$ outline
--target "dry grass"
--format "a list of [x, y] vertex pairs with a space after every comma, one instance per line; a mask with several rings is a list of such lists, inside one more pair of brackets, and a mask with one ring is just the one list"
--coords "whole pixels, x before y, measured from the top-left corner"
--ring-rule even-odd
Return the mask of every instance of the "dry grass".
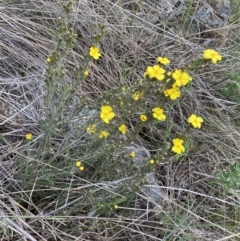
[[[8, 0], [0, 4], [0, 79], [1, 88], [0, 119], [0, 181], [2, 193], [0, 195], [0, 232], [1, 240], [140, 240], [240, 240], [240, 223], [239, 186], [229, 187], [219, 179], [219, 174], [239, 162], [240, 150], [240, 115], [239, 100], [228, 97], [239, 92], [220, 92], [221, 88], [226, 87], [233, 79], [239, 87], [238, 77], [240, 72], [239, 49], [239, 13], [236, 1], [232, 3], [236, 10], [229, 25], [229, 34], [225, 44], [219, 50], [225, 59], [216, 66], [207, 66], [204, 72], [197, 69], [192, 72], [195, 81], [175, 108], [171, 117], [174, 122], [173, 130], [178, 133], [183, 129], [186, 116], [193, 112], [201, 113], [206, 123], [202, 131], [192, 131], [193, 139], [188, 154], [177, 160], [166, 160], [158, 165], [156, 172], [163, 191], [164, 204], [158, 207], [158, 216], [148, 219], [145, 209], [138, 205], [134, 197], [127, 202], [120, 203], [118, 210], [105, 209], [98, 213], [88, 209], [96, 204], [100, 189], [118, 195], [118, 181], [109, 183], [84, 179], [81, 175], [69, 175], [71, 168], [64, 163], [61, 169], [43, 162], [52, 156], [35, 161], [34, 156], [38, 149], [38, 140], [43, 135], [39, 127], [39, 120], [44, 120], [46, 108], [43, 101], [46, 58], [55, 46], [55, 32], [58, 23], [57, 18], [63, 16], [62, 1], [16, 0]], [[92, 42], [92, 36], [98, 33], [98, 22], [103, 23], [106, 27], [106, 33], [100, 44], [103, 56], [99, 62], [92, 63], [89, 81], [80, 85], [73, 105], [78, 105], [78, 97], [85, 95], [91, 103], [105, 91], [112, 89], [122, 83], [131, 87], [135, 79], [140, 79], [146, 67], [155, 61], [156, 56], [165, 55], [172, 59], [171, 68], [181, 68], [200, 55], [204, 47], [203, 40], [191, 35], [185, 36], [178, 33], [179, 28], [168, 27], [168, 22], [160, 20], [154, 24], [143, 17], [157, 12], [155, 1], [94, 1], [80, 0], [70, 17], [70, 24], [78, 35], [74, 49], [67, 60], [67, 76], [66, 81], [70, 81], [74, 67], [83, 65], [83, 57]], [[59, 156], [77, 147], [82, 140], [75, 139], [72, 143], [66, 142], [71, 135], [70, 131], [66, 136], [59, 135], [60, 140], [55, 151]], [[156, 148], [157, 141], [149, 143], [149, 139], [139, 136], [142, 144], [147, 147]], [[92, 192], [89, 199], [85, 199], [84, 191], [88, 188], [95, 188], [96, 195]], [[33, 133], [35, 138], [32, 143], [26, 143], [25, 134], [29, 132]], [[153, 129], [148, 135], [158, 136], [162, 135], [159, 130]], [[132, 215], [138, 209], [142, 210], [142, 217]], [[176, 20], [180, 27], [184, 20], [180, 18]]]

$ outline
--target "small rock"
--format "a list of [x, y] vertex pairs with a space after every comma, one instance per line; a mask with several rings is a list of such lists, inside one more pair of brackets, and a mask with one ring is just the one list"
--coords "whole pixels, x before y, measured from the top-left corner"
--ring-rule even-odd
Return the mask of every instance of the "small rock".
[[[228, 29], [224, 27], [228, 24], [230, 16], [231, 11], [230, 4], [229, 0], [208, 0], [206, 1], [200, 1], [199, 5], [196, 12], [193, 16], [193, 20], [191, 20], [192, 23], [190, 29], [190, 34], [197, 34], [202, 43], [206, 47], [214, 47], [225, 44], [228, 34]], [[185, 29], [189, 29], [190, 19], [186, 25]]]
[[150, 158], [150, 154], [148, 150], [142, 146], [140, 146], [134, 143], [132, 143], [130, 147], [127, 148], [130, 155], [131, 152], [135, 152], [136, 155], [133, 160], [135, 165], [139, 170], [141, 166], [148, 164], [149, 158]]
[[159, 204], [161, 203], [163, 199], [161, 195], [160, 196], [161, 190], [162, 189], [158, 187], [158, 181], [156, 177], [154, 172], [149, 172], [151, 173], [147, 173], [146, 176], [148, 183], [148, 185], [152, 185], [152, 187], [144, 186], [142, 189], [142, 191], [146, 194], [149, 199], [150, 205], [152, 206], [156, 206], [154, 205]]
[[[140, 208], [136, 208], [136, 210], [141, 210], [139, 211], [135, 211], [134, 216], [137, 217], [144, 217], [146, 213], [148, 218], [155, 216], [154, 217], [159, 219], [163, 212], [159, 209], [162, 205], [164, 199], [162, 189], [158, 186], [158, 181], [154, 172], [149, 172], [151, 173], [147, 173], [145, 177], [148, 183], [147, 185], [142, 187], [141, 191], [141, 195], [138, 195], [137, 200], [141, 203]], [[130, 154], [130, 152], [134, 151], [136, 155], [137, 156], [133, 159], [135, 164], [138, 169], [143, 165], [147, 165], [149, 163], [150, 155], [149, 151], [145, 148], [134, 143], [132, 143], [131, 147], [128, 148]]]

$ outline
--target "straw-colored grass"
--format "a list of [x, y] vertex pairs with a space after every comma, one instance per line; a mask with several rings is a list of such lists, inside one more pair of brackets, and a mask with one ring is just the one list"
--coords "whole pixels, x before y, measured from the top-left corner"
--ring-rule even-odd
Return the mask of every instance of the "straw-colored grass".
[[[54, 138], [47, 143], [42, 130], [47, 126], [45, 122], [48, 111], [44, 97], [46, 93], [46, 81], [47, 58], [56, 48], [56, 30], [59, 25], [58, 17], [64, 17], [63, 3], [68, 1], [32, 0], [7, 0], [0, 3], [0, 180], [1, 187], [0, 200], [0, 240], [90, 240], [134, 240], [138, 241], [151, 240], [240, 240], [240, 215], [239, 182], [240, 171], [237, 167], [240, 154], [240, 130], [239, 81], [240, 71], [239, 22], [240, 10], [238, 0], [231, 2], [233, 11], [229, 23], [224, 27], [230, 31], [218, 51], [223, 55], [223, 60], [216, 65], [207, 65], [203, 68], [192, 69], [193, 82], [180, 100], [172, 109], [173, 132], [178, 133], [182, 131], [185, 125], [185, 119], [192, 113], [200, 113], [205, 121], [202, 130], [191, 130], [192, 141], [187, 153], [178, 159], [166, 158], [156, 165], [156, 172], [164, 201], [161, 206], [157, 204], [158, 213], [151, 219], [141, 201], [146, 198], [139, 188], [124, 195], [122, 191], [122, 185], [129, 177], [108, 181], [98, 172], [93, 176], [90, 170], [86, 170], [86, 175], [75, 171], [74, 160], [85, 150], [87, 158], [96, 158], [94, 153], [88, 152], [84, 134], [76, 135], [78, 126], [84, 123], [80, 115], [68, 125], [57, 127]], [[64, 109], [61, 118], [66, 118], [72, 114], [70, 109], [80, 105], [79, 101], [85, 96], [88, 106], [96, 107], [96, 100], [100, 100], [101, 96], [123, 85], [132, 87], [135, 80], [141, 79], [147, 66], [153, 64], [157, 56], [167, 56], [171, 61], [171, 69], [182, 68], [201, 55], [205, 48], [204, 41], [183, 31], [186, 23], [185, 15], [175, 19], [174, 28], [168, 20], [158, 19], [157, 23], [152, 23], [152, 18], [144, 18], [159, 11], [159, 1], [142, 1], [78, 0], [69, 18], [69, 25], [77, 35], [74, 47], [66, 59], [66, 73], [65, 84], [68, 85], [73, 78], [74, 69], [84, 64], [84, 57], [92, 44], [93, 36], [99, 33], [99, 22], [105, 25], [105, 33], [100, 42], [102, 57], [99, 61], [91, 62], [90, 75], [85, 82], [80, 82], [74, 97], [68, 107]], [[156, 127], [142, 131], [134, 140], [145, 148], [152, 151], [157, 149], [163, 135], [162, 130], [166, 127], [163, 123], [160, 128]], [[183, 9], [190, 19], [199, 0], [194, 0], [194, 4]], [[34, 137], [30, 143], [25, 140], [25, 133], [32, 133]], [[98, 162], [104, 161], [104, 154], [96, 148], [99, 153]], [[112, 197], [117, 200], [119, 208], [114, 211]], [[69, 153], [74, 153], [73, 160], [66, 159]], [[116, 170], [108, 170], [111, 177], [115, 175]], [[133, 215], [138, 211], [142, 216]], [[150, 97], [149, 104], [154, 101]], [[137, 197], [137, 191], [142, 198]]]

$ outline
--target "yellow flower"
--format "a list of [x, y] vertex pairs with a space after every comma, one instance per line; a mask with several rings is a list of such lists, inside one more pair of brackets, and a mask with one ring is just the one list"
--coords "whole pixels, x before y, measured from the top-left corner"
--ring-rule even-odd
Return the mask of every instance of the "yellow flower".
[[126, 87], [124, 86], [121, 88], [122, 92], [125, 92], [126, 91]]
[[84, 169], [84, 166], [82, 166], [81, 161], [77, 161], [75, 164], [77, 168], [81, 171], [85, 170]]
[[193, 124], [191, 125], [195, 128], [199, 128], [200, 130], [202, 122], [204, 122], [204, 121], [202, 117], [199, 117], [194, 114], [193, 114], [188, 118], [187, 122], [191, 124]]
[[215, 63], [216, 65], [217, 61], [221, 61], [222, 60], [222, 56], [216, 51], [212, 49], [206, 49], [203, 53], [203, 58], [206, 59], [210, 59], [214, 65]]
[[169, 96], [171, 100], [175, 100], [180, 97], [181, 93], [178, 87], [173, 87], [175, 88], [168, 89], [164, 91], [164, 95], [167, 97]]
[[114, 206], [114, 209], [118, 209], [119, 207], [116, 203]]
[[172, 151], [178, 154], [180, 154], [184, 152], [185, 151], [185, 147], [183, 145], [184, 140], [183, 142], [183, 140], [179, 138], [175, 138], [174, 140], [173, 138], [173, 144]]
[[164, 57], [158, 57], [157, 60], [158, 62], [164, 65], [170, 64], [170, 60], [168, 58]]
[[121, 134], [126, 134], [127, 128], [128, 127], [124, 124], [122, 124], [122, 125], [118, 127], [119, 131], [123, 133]]
[[87, 70], [84, 71], [84, 76], [88, 76], [89, 75], [89, 71]]
[[96, 124], [90, 124], [92, 125], [88, 125], [86, 129], [87, 132], [91, 134], [92, 134], [96, 132]]
[[130, 157], [134, 158], [136, 155], [134, 151], [133, 150], [130, 154]]
[[169, 72], [168, 70], [167, 75], [169, 78], [172, 74], [172, 72], [170, 71]]
[[101, 109], [100, 117], [102, 120], [104, 122], [108, 124], [109, 124], [109, 121], [115, 117], [115, 113], [113, 111], [112, 107], [108, 105], [104, 106], [102, 106]]
[[133, 92], [132, 97], [135, 101], [136, 100], [140, 99], [143, 94], [143, 92], [138, 91], [134, 93]]
[[127, 88], [125, 87], [127, 86], [122, 86], [121, 88], [122, 92], [125, 92]]
[[160, 81], [164, 79], [165, 77], [164, 72], [165, 74], [165, 70], [159, 66], [157, 65], [153, 65], [155, 66], [148, 66], [146, 72], [144, 73], [144, 77], [148, 76], [150, 79], [155, 78]]
[[140, 115], [140, 119], [143, 123], [144, 122], [147, 120], [147, 116], [143, 114]]
[[47, 57], [47, 63], [50, 63], [51, 62], [51, 58], [49, 57]]
[[25, 136], [26, 140], [30, 140], [29, 141], [33, 139], [33, 137], [32, 133], [27, 133]]
[[101, 55], [100, 51], [98, 47], [90, 47], [89, 54], [93, 59], [98, 60]]
[[105, 131], [101, 131], [100, 135], [98, 136], [101, 138], [106, 138], [111, 134], [109, 132]]
[[172, 75], [172, 76], [175, 81], [175, 84], [174, 82], [173, 87], [179, 87], [187, 85], [192, 79], [187, 72], [177, 69], [178, 70], [175, 70], [173, 74]]
[[153, 165], [155, 162], [152, 158], [149, 162], [149, 163]]
[[77, 166], [75, 167], [80, 167], [81, 165], [81, 161], [77, 161], [75, 165]]
[[152, 109], [153, 115], [153, 117], [161, 121], [165, 120], [166, 119], [166, 115], [163, 113], [163, 109], [160, 108], [160, 107], [156, 107]]

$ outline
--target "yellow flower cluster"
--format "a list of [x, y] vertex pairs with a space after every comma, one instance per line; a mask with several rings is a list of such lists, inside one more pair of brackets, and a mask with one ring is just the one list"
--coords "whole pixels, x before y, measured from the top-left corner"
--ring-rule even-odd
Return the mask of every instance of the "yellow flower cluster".
[[[97, 127], [96, 129], [96, 124], [91, 124], [89, 125], [88, 125], [86, 129], [87, 133], [92, 134], [96, 133]], [[102, 138], [107, 138], [110, 134], [110, 133], [104, 130], [100, 132], [99, 137], [99, 138], [104, 139]]]
[[81, 162], [81, 161], [77, 161], [75, 164], [77, 168], [81, 171], [85, 170], [84, 169], [84, 167]]
[[[159, 90], [163, 92], [164, 96], [174, 100], [178, 99], [181, 95], [181, 88], [185, 86], [191, 82], [192, 78], [187, 71], [180, 69], [171, 70], [166, 72], [165, 67], [166, 65], [170, 64], [170, 60], [165, 57], [158, 57], [157, 60], [158, 64], [147, 66], [144, 76], [147, 79], [161, 81]], [[104, 123], [109, 124], [110, 122], [116, 115], [113, 109], [110, 105], [102, 105], [100, 113], [100, 118]], [[177, 154], [181, 154], [185, 151], [184, 140], [180, 138], [173, 139], [172, 151]], [[204, 59], [210, 59], [214, 64], [223, 57], [214, 50], [208, 49], [203, 52]], [[204, 122], [203, 118], [192, 114], [186, 121], [195, 128], [200, 129], [203, 122]], [[166, 115], [161, 107], [157, 106], [152, 109], [152, 117], [160, 121], [164, 121], [166, 119]], [[98, 59], [101, 55], [98, 47], [91, 47], [89, 53], [94, 59]], [[132, 96], [133, 100], [138, 100], [143, 97], [143, 91], [138, 90], [134, 92], [133, 91]], [[125, 135], [127, 132], [127, 127], [124, 123], [118, 126], [118, 130]], [[91, 133], [95, 133], [97, 127], [93, 124], [87, 127], [87, 132]], [[139, 119], [143, 122], [145, 122], [148, 120], [148, 116], [143, 113], [139, 115]], [[101, 131], [99, 137], [102, 138], [106, 138], [111, 134], [106, 131]], [[135, 152], [131, 152], [129, 157], [135, 157]], [[120, 106], [124, 106], [123, 100], [120, 98]], [[121, 91], [125, 93], [127, 87], [123, 87]], [[149, 164], [154, 164], [155, 162], [152, 158]]]
[[[180, 154], [184, 152], [185, 150], [185, 148], [183, 144], [184, 140], [179, 138], [175, 138], [174, 140], [173, 138], [173, 142], [172, 151], [175, 153]], [[204, 122], [203, 118], [195, 115], [196, 114], [191, 114], [191, 115], [187, 120], [187, 121], [190, 125], [191, 123], [193, 127], [196, 128], [200, 129], [203, 122]]]
[[143, 94], [143, 92], [138, 91], [132, 94], [132, 98], [135, 100], [137, 100], [141, 98]]
[[99, 136], [101, 139], [106, 138], [110, 135], [110, 133], [106, 131], [101, 131], [99, 135]]
[[[144, 77], [150, 79], [161, 81], [166, 80], [166, 84], [167, 83], [171, 80], [171, 78], [175, 81], [174, 82], [171, 87], [164, 90], [163, 92], [166, 98], [167, 97], [168, 97], [172, 100], [174, 100], [178, 99], [181, 95], [180, 87], [185, 86], [191, 81], [192, 81], [192, 77], [185, 71], [178, 69], [174, 70], [173, 72], [169, 71], [165, 74], [166, 70], [162, 67], [168, 64], [170, 64], [170, 60], [168, 58], [164, 57], [158, 57], [157, 60], [160, 65], [158, 65], [148, 66], [145, 72], [144, 73]], [[171, 77], [170, 78], [166, 78], [169, 77]]]
[[88, 125], [86, 129], [87, 132], [91, 134], [94, 134], [96, 131], [96, 124], [90, 124], [92, 125]]
[[172, 77], [174, 80], [175, 81], [171, 88], [165, 90], [164, 93], [165, 96], [170, 98], [171, 100], [175, 100], [179, 98], [181, 95], [180, 87], [185, 86], [191, 81], [192, 81], [192, 77], [185, 71], [183, 71], [179, 69], [178, 69], [173, 72], [168, 72], [167, 76], [172, 76]]

